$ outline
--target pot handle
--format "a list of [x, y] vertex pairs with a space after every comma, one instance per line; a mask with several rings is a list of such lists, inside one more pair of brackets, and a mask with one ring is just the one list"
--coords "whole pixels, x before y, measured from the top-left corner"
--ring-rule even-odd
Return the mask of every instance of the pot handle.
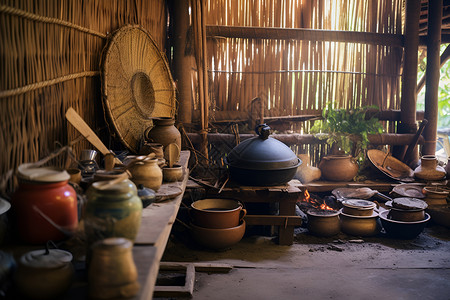
[[267, 124], [263, 123], [265, 124], [260, 124], [255, 127], [255, 131], [258, 136], [264, 140], [268, 138], [270, 134], [270, 128]]
[[240, 212], [239, 222], [241, 222], [244, 218], [246, 216], [247, 212], [245, 208], [242, 208]]

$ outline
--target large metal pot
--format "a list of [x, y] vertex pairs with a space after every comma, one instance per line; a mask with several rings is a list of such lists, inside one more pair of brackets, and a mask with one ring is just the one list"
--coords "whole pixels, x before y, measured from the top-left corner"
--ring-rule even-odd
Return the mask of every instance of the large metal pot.
[[302, 162], [288, 146], [281, 142], [273, 138], [269, 137], [270, 133], [270, 127], [265, 124], [257, 126], [255, 130], [258, 136], [244, 141], [232, 149], [226, 158], [225, 161], [229, 168], [231, 179], [243, 185], [258, 186], [268, 186], [281, 185], [286, 183], [293, 178], [298, 167]]

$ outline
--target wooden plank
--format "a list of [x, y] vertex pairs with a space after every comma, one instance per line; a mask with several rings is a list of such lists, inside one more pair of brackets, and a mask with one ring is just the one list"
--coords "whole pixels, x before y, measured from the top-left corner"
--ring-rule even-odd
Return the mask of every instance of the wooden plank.
[[319, 181], [315, 181], [305, 184], [300, 184], [298, 187], [304, 190], [305, 188], [309, 192], [329, 192], [337, 188], [346, 187], [356, 188], [367, 187], [376, 190], [380, 192], [389, 192], [396, 183], [394, 182], [376, 182], [372, 181], [356, 182], [341, 182]]
[[173, 269], [177, 269], [183, 266], [190, 264], [194, 265], [196, 273], [197, 272], [206, 272], [211, 273], [209, 272], [218, 273], [227, 273], [233, 269], [233, 266], [229, 264], [219, 263], [196, 263], [174, 262], [161, 262], [160, 265], [160, 269], [168, 270]]
[[302, 223], [302, 218], [298, 216], [286, 215], [246, 215], [244, 219], [245, 219], [247, 225], [261, 225], [288, 226], [300, 226]]

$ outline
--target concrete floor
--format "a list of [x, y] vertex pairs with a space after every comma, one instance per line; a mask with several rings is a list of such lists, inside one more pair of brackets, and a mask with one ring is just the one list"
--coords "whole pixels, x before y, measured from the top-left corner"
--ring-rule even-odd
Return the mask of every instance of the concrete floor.
[[196, 272], [193, 299], [378, 299], [434, 299], [450, 299], [450, 229], [437, 225], [430, 224], [420, 236], [413, 240], [399, 240], [380, 235], [355, 242], [356, 238], [343, 234], [330, 238], [320, 238], [312, 236], [308, 232], [298, 233], [293, 246], [278, 246], [271, 237], [246, 237], [239, 243], [224, 251], [213, 251], [204, 249], [194, 243], [187, 232], [175, 225], [162, 261], [183, 262], [203, 262], [232, 264], [233, 268], [228, 274]]

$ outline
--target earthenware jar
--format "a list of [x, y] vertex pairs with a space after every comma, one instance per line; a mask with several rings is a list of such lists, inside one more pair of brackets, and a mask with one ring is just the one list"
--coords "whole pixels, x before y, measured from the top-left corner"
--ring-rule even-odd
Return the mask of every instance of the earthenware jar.
[[154, 126], [150, 130], [146, 130], [144, 134], [147, 142], [154, 143], [160, 143], [165, 147], [171, 143], [175, 143], [181, 150], [181, 135], [179, 131], [175, 126], [175, 120], [172, 118], [158, 118], [153, 120]]
[[106, 299], [129, 298], [134, 296], [138, 293], [140, 286], [137, 280], [138, 278], [137, 269], [132, 256], [132, 242], [124, 238], [108, 238], [98, 241], [92, 245], [92, 259], [88, 269], [88, 291], [90, 299]]
[[124, 237], [132, 241], [134, 241], [140, 227], [142, 212], [142, 202], [137, 193], [137, 189], [134, 183], [127, 179], [112, 185], [108, 185], [108, 181], [99, 181], [93, 183], [86, 193], [88, 200], [85, 209], [85, 216], [84, 220], [86, 237], [88, 247], [98, 240], [110, 237]]
[[306, 183], [314, 181], [320, 179], [320, 178], [322, 174], [320, 169], [316, 167], [310, 165], [310, 159], [309, 155], [305, 154], [299, 154], [298, 157], [300, 158], [303, 163], [298, 166], [294, 178], [299, 179], [302, 183]]
[[340, 232], [339, 212], [330, 210], [320, 210], [312, 209], [307, 211], [308, 221], [307, 227], [309, 232], [314, 235], [318, 236], [327, 237], [335, 235]]
[[322, 158], [318, 166], [322, 173], [322, 177], [327, 180], [334, 181], [351, 181], [357, 174], [359, 169], [357, 164], [354, 160], [352, 156], [348, 155], [329, 155]]
[[142, 184], [146, 187], [156, 191], [159, 189], [162, 184], [163, 178], [163, 174], [161, 169], [158, 163], [158, 159], [154, 158], [147, 158], [139, 159], [142, 157], [137, 157], [134, 161], [130, 162], [127, 166], [127, 168], [130, 172], [132, 176], [131, 179], [136, 185]]
[[41, 250], [33, 250], [21, 256], [18, 262], [17, 270], [14, 275], [14, 282], [18, 289], [22, 295], [32, 299], [53, 299], [64, 294], [70, 288], [74, 274], [74, 269], [72, 263], [72, 255], [70, 252], [58, 249], [43, 249]]
[[421, 157], [421, 165], [418, 166], [414, 171], [414, 176], [417, 178], [428, 181], [439, 180], [443, 180], [446, 174], [446, 173], [443, 167], [439, 166], [438, 163], [436, 156], [432, 155], [425, 155]]
[[360, 216], [345, 214], [341, 209], [340, 214], [341, 229], [344, 233], [355, 236], [371, 236], [375, 235], [379, 233], [381, 229], [377, 222], [378, 216], [378, 212], [373, 212], [371, 216]]
[[78, 226], [78, 217], [77, 196], [75, 190], [68, 184], [70, 176], [65, 170], [48, 167], [34, 167], [29, 164], [20, 165], [18, 169], [19, 186], [12, 196], [11, 201], [11, 206], [15, 226], [20, 237], [24, 241], [28, 243], [37, 244], [44, 243], [50, 240], [56, 241], [64, 239], [75, 232]]
[[164, 166], [162, 169], [163, 175], [163, 180], [167, 182], [175, 182], [181, 180], [183, 177], [183, 167], [180, 165], [176, 164], [171, 167], [168, 166]]
[[159, 143], [155, 143], [145, 142], [141, 148], [140, 149], [139, 154], [142, 155], [148, 155], [151, 153], [155, 153], [155, 157], [161, 159], [159, 158], [164, 158], [164, 156], [163, 145]]

